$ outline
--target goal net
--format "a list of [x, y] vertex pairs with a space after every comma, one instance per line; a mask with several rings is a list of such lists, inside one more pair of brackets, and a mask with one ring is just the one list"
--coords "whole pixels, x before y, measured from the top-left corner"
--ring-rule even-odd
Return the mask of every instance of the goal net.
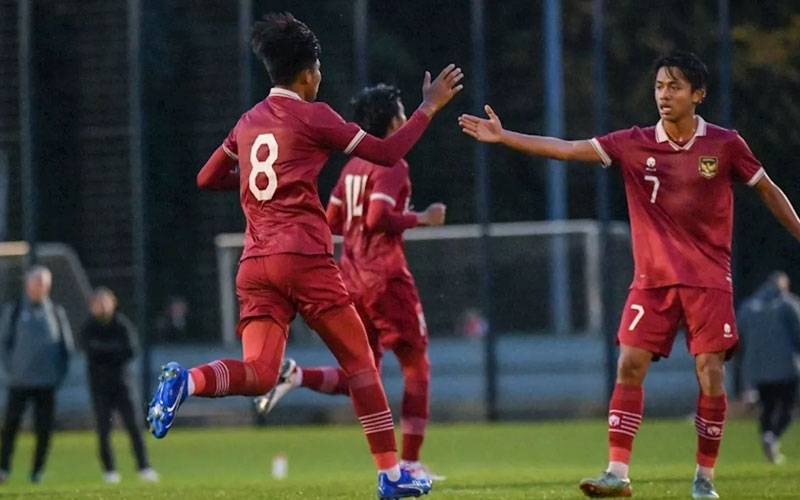
[[[493, 329], [497, 333], [590, 335], [599, 333], [603, 321], [602, 266], [610, 266], [613, 294], [610, 298], [616, 312], [621, 309], [632, 275], [629, 228], [624, 222], [612, 222], [609, 231], [609, 262], [602, 262], [600, 223], [592, 220], [495, 223], [488, 227]], [[481, 310], [481, 276], [486, 268], [481, 247], [481, 227], [477, 225], [451, 225], [435, 228], [419, 228], [405, 232], [405, 248], [410, 267], [419, 289], [431, 337], [480, 334], [473, 325], [475, 318], [486, 317], [488, 312]], [[221, 335], [226, 342], [234, 342], [238, 308], [235, 290], [235, 277], [243, 243], [243, 234], [219, 234], [215, 240], [218, 265], [219, 297], [222, 322]]]

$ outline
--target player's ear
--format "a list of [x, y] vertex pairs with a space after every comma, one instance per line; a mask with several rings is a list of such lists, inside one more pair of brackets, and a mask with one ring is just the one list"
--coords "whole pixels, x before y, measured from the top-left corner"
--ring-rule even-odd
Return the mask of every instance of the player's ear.
[[706, 96], [706, 90], [701, 88], [702, 89], [697, 89], [693, 91], [692, 99], [695, 105], [697, 105], [701, 103], [705, 100]]

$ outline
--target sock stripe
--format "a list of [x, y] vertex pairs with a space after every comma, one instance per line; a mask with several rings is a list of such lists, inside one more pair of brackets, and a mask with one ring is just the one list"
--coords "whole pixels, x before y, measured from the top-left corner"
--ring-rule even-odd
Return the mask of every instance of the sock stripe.
[[392, 431], [394, 430], [394, 426], [393, 424], [389, 424], [382, 427], [373, 428], [364, 430], [364, 433], [368, 435], [380, 432], [388, 431]]
[[209, 366], [214, 370], [216, 381], [216, 386], [214, 394], [216, 396], [227, 393], [230, 385], [230, 374], [228, 369], [222, 361], [213, 361]]
[[393, 426], [393, 421], [391, 416], [387, 416], [386, 418], [376, 421], [368, 423], [362, 423], [362, 426], [366, 429], [384, 425], [388, 424], [392, 424]]
[[713, 421], [705, 419], [698, 415], [695, 416], [695, 421], [697, 422], [699, 421], [706, 424], [716, 425], [720, 426], [724, 425], [724, 421]]
[[632, 437], [635, 437], [635, 432], [629, 432], [624, 430], [618, 429], [609, 429], [608, 432], [620, 433], [623, 434], [628, 435]]
[[640, 414], [624, 411], [616, 409], [611, 409], [610, 408], [609, 413], [615, 413], [620, 415], [621, 416], [626, 416], [641, 421], [642, 419], [642, 415]]
[[386, 410], [381, 412], [371, 414], [359, 417], [362, 424], [364, 424], [388, 417], [391, 418], [391, 410]]

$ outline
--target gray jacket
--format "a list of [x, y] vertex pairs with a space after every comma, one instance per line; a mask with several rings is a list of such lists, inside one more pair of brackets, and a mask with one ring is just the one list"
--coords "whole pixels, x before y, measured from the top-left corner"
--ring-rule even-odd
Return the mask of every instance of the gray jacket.
[[56, 387], [62, 382], [67, 372], [70, 352], [74, 349], [72, 333], [65, 310], [47, 298], [42, 304], [34, 304], [26, 299], [5, 305], [0, 322], [0, 352], [6, 385], [10, 387]]
[[773, 283], [767, 282], [756, 293], [745, 301], [738, 314], [737, 321], [743, 353], [743, 373], [745, 384], [749, 387], [754, 387], [759, 384], [786, 381], [798, 378], [798, 368], [795, 357], [800, 353], [800, 299], [789, 293], [783, 293]]

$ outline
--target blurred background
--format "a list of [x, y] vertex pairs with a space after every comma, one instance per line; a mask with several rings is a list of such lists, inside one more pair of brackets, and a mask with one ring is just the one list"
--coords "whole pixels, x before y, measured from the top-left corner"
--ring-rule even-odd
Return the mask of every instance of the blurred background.
[[[85, 297], [91, 286], [106, 285], [118, 293], [121, 310], [136, 321], [144, 350], [136, 373], [148, 395], [158, 366], [172, 358], [187, 364], [240, 354], [232, 332], [236, 316], [233, 283], [244, 224], [236, 193], [204, 193], [195, 188], [195, 175], [243, 112], [266, 95], [271, 83], [249, 48], [249, 26], [265, 12], [288, 10], [308, 24], [321, 41], [323, 80], [318, 97], [349, 118], [349, 98], [365, 85], [386, 81], [402, 88], [407, 110], [420, 103], [422, 74], [454, 62], [466, 69], [466, 89], [439, 115], [409, 156], [416, 207], [439, 201], [448, 204], [448, 228], [408, 232], [407, 250], [428, 318], [433, 366], [433, 420], [500, 419], [603, 414], [615, 358], [613, 338], [632, 272], [626, 203], [620, 175], [591, 165], [556, 165], [503, 149], [480, 147], [460, 132], [455, 117], [490, 102], [509, 129], [578, 139], [659, 120], [653, 101], [651, 63], [657, 56], [679, 48], [697, 53], [713, 72], [709, 96], [698, 112], [710, 122], [737, 129], [792, 201], [800, 204], [800, 3], [792, 1], [674, 1], [648, 5], [646, 17], [641, 2], [588, 0], [383, 2], [364, 0], [291, 1], [131, 0], [0, 0], [0, 241], [6, 241], [0, 252], [0, 300], [18, 297], [21, 268], [34, 257], [54, 270], [54, 298], [66, 306], [75, 329], [86, 319]], [[734, 269], [737, 302], [749, 294], [776, 268], [800, 280], [797, 245], [746, 187], [736, 186]], [[695, 398], [692, 363], [679, 338], [672, 358], [657, 364], [648, 384], [650, 411], [666, 415], [692, 411]], [[293, 395], [270, 416], [270, 422], [350, 419], [349, 401], [305, 393]], [[79, 358], [58, 398], [61, 425], [91, 426], [84, 369]], [[192, 403], [186, 413], [200, 422], [253, 422], [255, 418], [245, 397]], [[292, 329], [289, 353], [304, 364], [328, 364], [334, 360], [312, 333], [298, 322]], [[347, 157], [335, 154], [318, 180], [324, 202]], [[402, 384], [396, 365], [386, 363], [387, 390], [398, 401]]]

